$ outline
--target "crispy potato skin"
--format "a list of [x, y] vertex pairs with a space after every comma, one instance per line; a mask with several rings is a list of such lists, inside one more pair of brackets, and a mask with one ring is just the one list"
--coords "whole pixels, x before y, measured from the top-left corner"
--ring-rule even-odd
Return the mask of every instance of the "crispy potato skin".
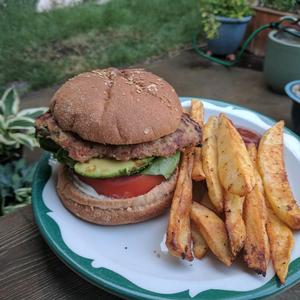
[[288, 272], [288, 268], [290, 260], [291, 254], [294, 244], [294, 239], [293, 234], [289, 227], [278, 218], [272, 210], [268, 207], [268, 215], [267, 230], [270, 242], [271, 254], [274, 269], [281, 283], [284, 284]]
[[219, 123], [217, 136], [218, 154], [218, 171], [221, 184], [226, 191], [240, 196], [244, 196], [252, 190], [255, 184], [254, 170], [245, 145], [240, 135], [229, 119], [224, 114], [220, 114], [219, 119]]
[[283, 153], [283, 136], [284, 122], [280, 121], [268, 130], [263, 136], [260, 142], [258, 152], [258, 161], [259, 171], [262, 177], [266, 197], [274, 212], [278, 217], [292, 229], [300, 229], [300, 209], [295, 200], [292, 193], [288, 180], [285, 168]]
[[211, 251], [215, 254], [218, 259], [223, 262], [226, 266], [230, 266], [233, 261], [233, 257], [230, 250], [229, 241], [226, 230], [224, 222], [213, 212], [204, 206], [196, 202], [193, 202], [191, 212], [191, 218], [194, 223], [196, 227], [201, 233]]
[[255, 144], [248, 144], [247, 148], [251, 160], [253, 164], [256, 184], [253, 190], [246, 196], [244, 206], [244, 218], [246, 229], [246, 238], [244, 248], [244, 259], [249, 268], [254, 269], [257, 273], [265, 275], [270, 257], [270, 246], [266, 228], [267, 216], [262, 180], [257, 170], [257, 150]]
[[270, 255], [270, 251], [268, 237], [266, 229], [266, 222], [264, 208], [264, 197], [261, 193], [257, 185], [246, 197], [244, 207], [244, 218], [246, 229], [246, 238], [244, 248], [244, 260], [248, 266], [259, 274], [261, 274], [265, 276], [269, 260]]
[[[196, 181], [201, 181], [205, 179], [205, 175], [203, 170], [202, 161], [202, 151], [201, 147], [194, 147], [194, 163], [192, 173], [192, 179]], [[204, 125], [204, 107], [202, 102], [196, 99], [192, 99], [191, 104], [191, 110], [190, 115], [193, 120], [199, 124], [202, 129]]]
[[197, 228], [193, 221], [192, 223], [191, 221], [191, 230], [193, 245], [193, 249], [194, 257], [201, 259], [205, 256], [208, 250], [208, 246], [200, 232]]
[[190, 115], [193, 120], [199, 124], [201, 128], [203, 127], [204, 123], [204, 107], [202, 102], [196, 99], [192, 99], [191, 104], [191, 111]]
[[194, 163], [192, 173], [192, 179], [196, 181], [200, 181], [205, 180], [205, 174], [203, 170], [202, 157], [202, 149], [199, 147], [194, 147]]
[[171, 207], [167, 233], [166, 245], [169, 251], [173, 256], [180, 257], [189, 261], [193, 260], [193, 255], [191, 249], [191, 240], [190, 217], [190, 212], [192, 200], [192, 183], [191, 174], [193, 163], [193, 152], [191, 148], [188, 148], [182, 155], [178, 178], [175, 191], [172, 202]]
[[204, 127], [203, 134], [202, 160], [203, 166], [203, 170], [205, 174], [209, 197], [212, 203], [218, 212], [222, 213], [224, 208], [223, 201], [223, 190], [219, 179], [218, 170], [218, 161], [217, 138], [218, 121], [217, 117], [210, 117]]
[[243, 247], [245, 242], [246, 236], [246, 230], [243, 218], [243, 205], [245, 197], [241, 197], [237, 195], [226, 192], [225, 195], [224, 209], [225, 211], [225, 223], [229, 238], [231, 251], [234, 257], [238, 254]]

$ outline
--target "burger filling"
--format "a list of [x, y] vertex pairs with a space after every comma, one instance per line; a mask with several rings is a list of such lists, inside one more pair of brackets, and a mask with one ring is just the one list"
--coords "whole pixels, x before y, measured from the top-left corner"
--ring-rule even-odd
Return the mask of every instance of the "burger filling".
[[189, 115], [183, 114], [180, 125], [176, 131], [171, 134], [150, 142], [130, 145], [115, 145], [101, 144], [84, 140], [74, 133], [62, 131], [50, 112], [48, 112], [36, 120], [36, 127], [37, 137], [42, 148], [51, 152], [56, 159], [63, 164], [67, 165], [78, 178], [84, 183], [90, 186], [99, 194], [105, 195], [114, 198], [127, 198], [134, 197], [145, 194], [159, 184], [168, 179], [174, 174], [180, 159], [180, 152], [189, 146], [193, 146], [199, 143], [201, 135], [201, 131], [198, 125], [187, 116]]

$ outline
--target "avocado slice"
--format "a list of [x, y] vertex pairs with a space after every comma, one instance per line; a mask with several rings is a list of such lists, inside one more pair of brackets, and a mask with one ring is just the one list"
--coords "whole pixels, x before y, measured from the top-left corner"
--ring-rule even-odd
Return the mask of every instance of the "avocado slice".
[[136, 173], [140, 171], [150, 164], [150, 162], [155, 158], [151, 157], [146, 158], [134, 160], [122, 161], [111, 159], [101, 158], [103, 159], [91, 159], [85, 163], [76, 163], [74, 166], [74, 170], [77, 174], [88, 177], [95, 178], [108, 178], [120, 176], [129, 175]]

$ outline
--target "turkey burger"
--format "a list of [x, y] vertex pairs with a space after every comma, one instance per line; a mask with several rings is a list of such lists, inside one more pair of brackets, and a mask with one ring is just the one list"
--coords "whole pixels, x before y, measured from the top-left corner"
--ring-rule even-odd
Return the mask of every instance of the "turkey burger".
[[97, 224], [112, 225], [140, 222], [162, 214], [170, 205], [177, 178], [177, 168], [180, 158], [180, 152], [187, 147], [197, 145], [201, 139], [201, 128], [182, 109], [176, 92], [166, 81], [155, 75], [140, 69], [122, 69], [109, 68], [83, 73], [69, 80], [57, 91], [52, 100], [48, 112], [36, 119], [36, 135], [42, 148], [51, 152], [60, 163], [57, 186], [57, 192], [65, 207], [80, 218]]

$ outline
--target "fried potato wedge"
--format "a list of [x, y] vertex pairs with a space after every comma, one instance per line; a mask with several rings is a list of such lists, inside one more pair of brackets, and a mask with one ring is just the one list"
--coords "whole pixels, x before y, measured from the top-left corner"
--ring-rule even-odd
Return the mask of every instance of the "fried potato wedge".
[[259, 274], [265, 276], [270, 256], [270, 249], [268, 237], [266, 229], [266, 214], [264, 210], [265, 208], [264, 202], [265, 200], [263, 195], [260, 191], [257, 184], [252, 191], [246, 196], [244, 206], [244, 220], [246, 228], [246, 238], [244, 248], [244, 260], [249, 267]]
[[270, 243], [271, 255], [272, 260], [274, 269], [281, 283], [284, 284], [288, 272], [288, 268], [290, 260], [291, 254], [294, 244], [294, 239], [293, 234], [290, 228], [278, 218], [272, 210], [268, 207], [268, 213], [267, 230], [269, 238]]
[[241, 197], [237, 195], [226, 192], [224, 199], [225, 223], [230, 242], [231, 251], [234, 257], [238, 254], [243, 247], [245, 242], [246, 236], [246, 230], [243, 218], [243, 206], [245, 197]]
[[284, 122], [280, 121], [268, 130], [266, 132], [261, 139], [258, 150], [258, 161], [259, 171], [262, 177], [266, 197], [275, 214], [292, 229], [300, 229], [300, 209], [295, 200], [291, 189], [288, 180], [285, 168], [283, 152], [283, 136]]
[[204, 123], [204, 107], [202, 102], [197, 99], [192, 99], [191, 104], [191, 110], [190, 115], [192, 119], [200, 125], [200, 127], [203, 127]]
[[257, 149], [255, 144], [254, 143], [250, 143], [246, 145], [247, 150], [249, 154], [249, 156], [253, 164], [254, 168], [254, 172], [256, 184], [258, 185], [258, 187], [262, 194], [264, 194], [264, 190], [263, 183], [262, 179], [258, 171], [257, 156]]
[[207, 190], [206, 190], [203, 195], [200, 201], [200, 205], [201, 204], [208, 208], [218, 215], [219, 217], [220, 215], [220, 214], [213, 205], [209, 197], [208, 192]]
[[217, 136], [218, 154], [218, 170], [220, 181], [223, 187], [227, 192], [241, 196], [244, 196], [254, 188], [255, 183], [254, 170], [248, 153], [245, 145], [240, 135], [229, 119], [224, 114], [220, 114], [219, 119], [219, 124]]
[[243, 215], [246, 228], [246, 238], [244, 248], [244, 260], [248, 266], [248, 267], [265, 276], [270, 257], [270, 246], [266, 228], [267, 216], [262, 180], [257, 170], [257, 166], [256, 162], [257, 156], [257, 150], [255, 144], [248, 144], [247, 148], [250, 157], [253, 164], [256, 182], [254, 189], [250, 193], [246, 195]]
[[230, 250], [229, 241], [226, 230], [225, 225], [221, 218], [219, 217], [213, 212], [204, 206], [196, 202], [192, 202], [191, 218], [195, 225], [202, 235], [211, 251], [215, 254], [218, 259], [228, 266], [232, 265], [233, 259], [232, 254]]
[[208, 247], [208, 246], [200, 232], [197, 228], [195, 224], [191, 221], [191, 230], [193, 245], [193, 249], [194, 257], [201, 259], [205, 256], [209, 248]]
[[202, 151], [201, 147], [195, 147], [194, 150], [194, 162], [192, 172], [192, 179], [195, 181], [200, 181], [205, 180], [205, 174], [203, 170], [202, 157]]
[[202, 156], [203, 170], [205, 174], [209, 197], [212, 203], [219, 213], [223, 213], [223, 189], [220, 182], [218, 172], [218, 160], [217, 137], [218, 121], [217, 117], [210, 117], [207, 122], [204, 126], [203, 131], [203, 139]]
[[193, 257], [191, 249], [191, 240], [190, 217], [190, 212], [192, 201], [192, 182], [191, 175], [193, 163], [193, 154], [192, 149], [188, 148], [182, 155], [177, 183], [172, 201], [167, 232], [166, 246], [172, 255], [191, 261]]

